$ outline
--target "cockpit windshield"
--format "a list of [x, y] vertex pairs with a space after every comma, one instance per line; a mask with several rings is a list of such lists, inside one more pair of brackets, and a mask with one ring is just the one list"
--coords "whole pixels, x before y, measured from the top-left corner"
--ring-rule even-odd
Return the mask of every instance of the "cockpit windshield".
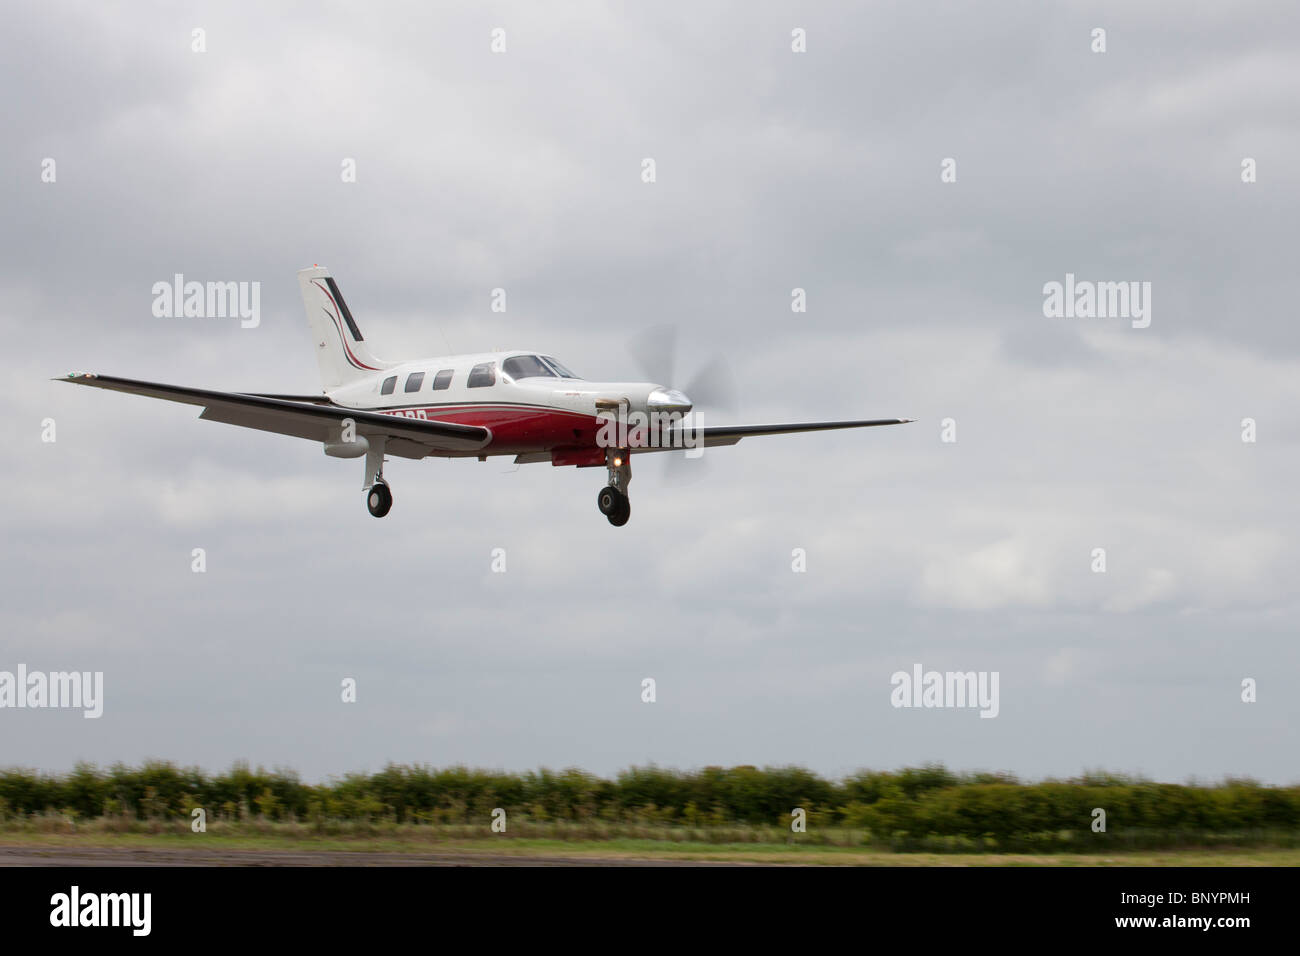
[[548, 356], [543, 356], [544, 361], [549, 364], [561, 378], [580, 380], [580, 377], [572, 372], [552, 357]]
[[573, 379], [578, 379], [578, 377], [550, 356], [526, 355], [518, 355], [505, 360], [502, 366], [503, 372], [513, 381], [529, 378], [543, 377]]
[[513, 356], [503, 362], [503, 370], [511, 379], [517, 381], [521, 379], [533, 377], [557, 377], [556, 373], [536, 355]]

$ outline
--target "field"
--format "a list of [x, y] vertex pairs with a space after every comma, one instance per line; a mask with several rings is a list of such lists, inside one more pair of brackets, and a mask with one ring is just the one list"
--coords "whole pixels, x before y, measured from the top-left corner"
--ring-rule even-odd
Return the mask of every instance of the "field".
[[79, 863], [164, 865], [405, 864], [565, 865], [595, 863], [996, 866], [1203, 866], [1300, 865], [1300, 787], [1273, 787], [1246, 780], [1171, 785], [1098, 772], [1068, 781], [1022, 782], [1007, 774], [955, 774], [940, 766], [861, 772], [830, 781], [801, 768], [711, 767], [688, 771], [633, 767], [608, 780], [577, 770], [510, 773], [455, 767], [394, 766], [310, 785], [287, 772], [237, 765], [221, 775], [153, 761], [137, 768], [79, 766], [69, 773], [51, 774], [14, 768], [0, 770], [0, 865]]
[[147, 833], [77, 832], [0, 832], [0, 865], [201, 865], [313, 866], [472, 865], [683, 865], [976, 866], [1300, 866], [1300, 848], [1196, 848], [1094, 853], [955, 853], [895, 852], [864, 847], [804, 843], [754, 842], [711, 843], [622, 837], [603, 840], [553, 839], [488, 835], [471, 838], [440, 833], [438, 828], [412, 827], [396, 833], [370, 836], [311, 836], [298, 833], [233, 834], [174, 832]]

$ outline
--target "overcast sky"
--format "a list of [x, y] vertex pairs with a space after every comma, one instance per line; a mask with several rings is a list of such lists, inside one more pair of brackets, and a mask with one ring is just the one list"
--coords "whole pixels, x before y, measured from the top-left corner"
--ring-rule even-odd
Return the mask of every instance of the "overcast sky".
[[[1300, 216], [1300, 11], [1292, 3], [704, 4], [276, 4], [25, 4], [0, 30], [3, 382], [4, 537], [0, 669], [104, 671], [104, 712], [0, 710], [0, 764], [55, 769], [158, 757], [218, 770], [241, 758], [319, 778], [403, 761], [507, 768], [797, 763], [826, 774], [934, 762], [1041, 777], [1103, 767], [1172, 780], [1244, 775], [1296, 782], [1300, 327], [1296, 313], [1296, 231]], [[329, 459], [312, 443], [196, 420], [197, 409], [49, 381], [73, 369], [228, 390], [318, 392], [319, 381], [294, 272], [315, 262], [331, 267], [368, 342], [386, 359], [514, 347], [547, 350], [588, 379], [643, 379], [628, 345], [653, 326], [678, 326], [677, 386], [721, 354], [737, 379], [737, 408], [708, 422], [910, 417], [906, 427], [752, 439], [707, 453], [705, 475], [636, 459], [630, 524], [613, 529], [594, 507], [603, 470], [432, 459], [389, 463], [395, 506], [383, 521], [365, 511], [359, 462]], [[1000, 713], [891, 707], [891, 674], [913, 669], [999, 672]], [[261, 283], [261, 321], [154, 318], [151, 287], [173, 277]], [[1044, 317], [1044, 285], [1070, 273], [1087, 280], [1151, 282], [1151, 320]], [[507, 289], [507, 312], [490, 311], [492, 289]], [[357, 679], [357, 703], [339, 700], [346, 677]], [[791, 311], [791, 289], [806, 289], [807, 312]], [[192, 549], [206, 549], [207, 572], [191, 572]], [[492, 549], [505, 548], [507, 572], [492, 573]]]

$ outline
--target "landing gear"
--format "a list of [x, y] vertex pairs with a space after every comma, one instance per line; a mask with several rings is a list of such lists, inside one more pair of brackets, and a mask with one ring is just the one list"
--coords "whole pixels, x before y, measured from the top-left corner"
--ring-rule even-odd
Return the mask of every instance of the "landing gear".
[[630, 457], [628, 449], [608, 449], [606, 455], [609, 485], [602, 489], [598, 496], [598, 507], [612, 525], [620, 527], [626, 524], [630, 516], [630, 501], [626, 490], [631, 478]]
[[627, 523], [630, 516], [630, 502], [627, 496], [610, 485], [601, 490], [598, 496], [598, 507], [602, 514], [606, 515], [610, 523], [615, 526], [621, 526]]
[[371, 486], [367, 494], [367, 506], [370, 513], [376, 517], [383, 517], [390, 511], [393, 501], [393, 496], [387, 484], [381, 480]]
[[377, 518], [387, 515], [392, 506], [393, 496], [383, 476], [384, 453], [386, 448], [386, 439], [379, 437], [370, 439], [367, 453], [365, 477], [363, 483], [367, 496], [367, 506], [370, 513]]
[[620, 495], [620, 501], [618, 510], [614, 513], [608, 516], [607, 519], [613, 526], [620, 527], [626, 524], [630, 517], [630, 500], [625, 496]]
[[598, 496], [598, 507], [602, 514], [607, 516], [613, 514], [618, 508], [620, 499], [625, 498], [617, 489], [611, 486], [607, 486], [601, 490]]

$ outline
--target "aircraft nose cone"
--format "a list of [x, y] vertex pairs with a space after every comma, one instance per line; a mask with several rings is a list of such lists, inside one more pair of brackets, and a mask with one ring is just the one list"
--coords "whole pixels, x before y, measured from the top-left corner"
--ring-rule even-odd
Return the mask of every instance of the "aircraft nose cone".
[[674, 389], [656, 388], [649, 395], [647, 401], [647, 408], [649, 412], [678, 413], [685, 414], [692, 409], [692, 401], [683, 393]]

